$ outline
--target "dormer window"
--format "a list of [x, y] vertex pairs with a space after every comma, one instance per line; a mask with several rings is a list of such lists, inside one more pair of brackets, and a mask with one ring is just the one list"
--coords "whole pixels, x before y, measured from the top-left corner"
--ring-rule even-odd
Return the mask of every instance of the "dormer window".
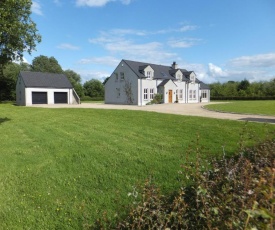
[[145, 79], [153, 79], [154, 77], [154, 72], [153, 68], [149, 65], [145, 65], [147, 66], [140, 66], [139, 69], [142, 74], [145, 74], [143, 75], [147, 78]]
[[196, 78], [196, 77], [194, 73], [192, 72], [190, 75], [190, 79], [191, 83], [193, 83], [194, 85]]
[[151, 71], [147, 71], [146, 73], [146, 77], [151, 79], [152, 78], [151, 74], [152, 76], [152, 72]]
[[178, 73], [176, 76], [177, 80], [180, 81], [182, 80], [182, 75]]

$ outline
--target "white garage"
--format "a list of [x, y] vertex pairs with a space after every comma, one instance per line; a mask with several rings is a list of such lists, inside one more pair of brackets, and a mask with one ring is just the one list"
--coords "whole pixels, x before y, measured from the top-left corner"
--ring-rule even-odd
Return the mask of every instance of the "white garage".
[[64, 74], [45, 73], [39, 72], [35, 72], [21, 71], [19, 74], [16, 87], [16, 99], [17, 105], [28, 106], [35, 104], [80, 104], [80, 100], [72, 85], [68, 79]]

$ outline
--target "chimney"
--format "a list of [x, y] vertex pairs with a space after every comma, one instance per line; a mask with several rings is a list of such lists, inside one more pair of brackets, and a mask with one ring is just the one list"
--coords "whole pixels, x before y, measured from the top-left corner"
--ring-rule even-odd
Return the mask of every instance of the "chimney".
[[178, 66], [176, 62], [174, 61], [172, 65], [173, 70], [174, 69], [178, 69]]

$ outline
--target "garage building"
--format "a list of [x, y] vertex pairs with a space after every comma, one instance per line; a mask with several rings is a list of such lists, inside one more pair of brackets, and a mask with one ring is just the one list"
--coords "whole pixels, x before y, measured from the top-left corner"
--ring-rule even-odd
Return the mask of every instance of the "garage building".
[[16, 101], [17, 105], [28, 106], [35, 104], [80, 104], [80, 100], [72, 85], [66, 76], [67, 75], [62, 74], [48, 73], [37, 72], [21, 71], [18, 76], [16, 88]]

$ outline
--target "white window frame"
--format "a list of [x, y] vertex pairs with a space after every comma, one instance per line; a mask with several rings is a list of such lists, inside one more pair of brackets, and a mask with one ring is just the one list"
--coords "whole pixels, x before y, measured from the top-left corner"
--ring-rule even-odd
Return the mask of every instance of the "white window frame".
[[193, 98], [193, 90], [189, 90], [189, 100], [192, 100]]
[[203, 99], [207, 99], [208, 97], [208, 95], [207, 90], [202, 90], [202, 92], [201, 96]]
[[182, 80], [182, 75], [181, 74], [177, 74], [177, 80], [180, 81]]
[[197, 95], [196, 92], [197, 94], [196, 90], [189, 90], [189, 100], [197, 100]]
[[150, 95], [149, 96], [150, 100], [153, 100], [154, 98], [154, 88], [150, 88]]
[[148, 88], [144, 88], [143, 94], [143, 98], [144, 100], [148, 100]]
[[151, 71], [147, 71], [146, 73], [146, 77], [149, 79], [151, 79]]
[[179, 94], [178, 98], [179, 100], [183, 100], [183, 89], [181, 89], [179, 90]]
[[193, 90], [193, 100], [196, 100], [197, 99], [196, 94], [196, 90]]

